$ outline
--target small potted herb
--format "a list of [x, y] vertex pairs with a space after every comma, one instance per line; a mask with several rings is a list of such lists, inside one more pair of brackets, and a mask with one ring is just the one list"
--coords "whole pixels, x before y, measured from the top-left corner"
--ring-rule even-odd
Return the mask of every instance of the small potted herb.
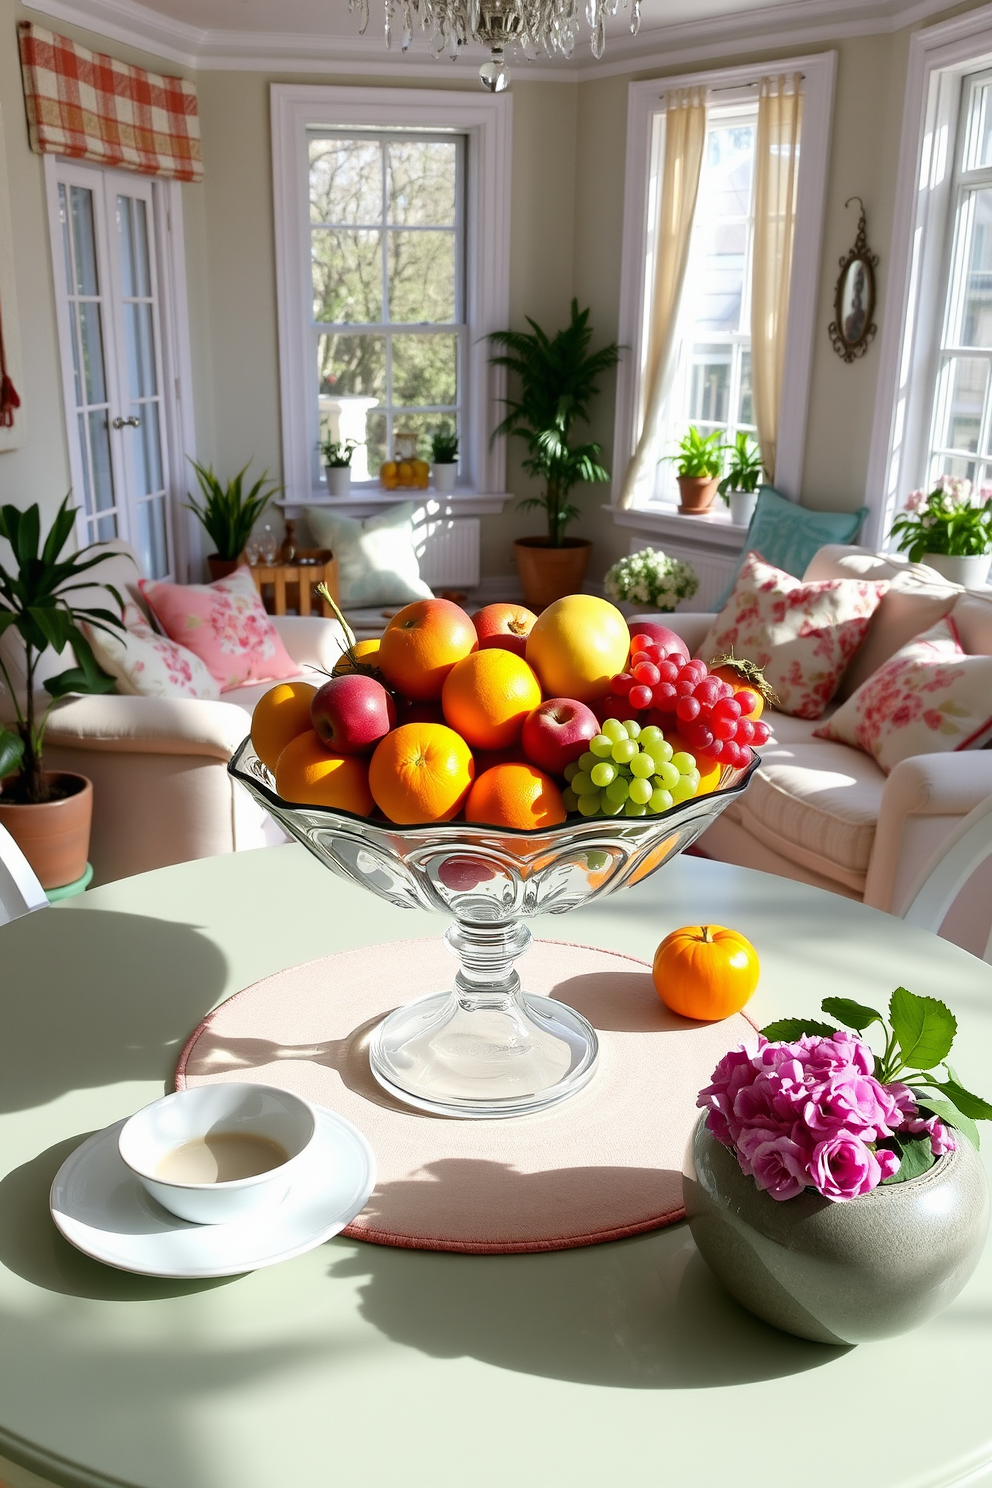
[[968, 587], [980, 587], [986, 582], [992, 553], [992, 498], [975, 501], [970, 481], [944, 475], [938, 478], [929, 495], [922, 490], [913, 491], [906, 499], [905, 508], [892, 524], [891, 535], [898, 540], [898, 551], [907, 552], [910, 560], [924, 562], [950, 581]]
[[434, 485], [439, 494], [453, 492], [456, 480], [459, 445], [457, 434], [448, 426], [436, 430], [431, 438], [431, 445]]
[[318, 446], [326, 468], [326, 478], [329, 495], [337, 497], [346, 497], [350, 494], [351, 478], [351, 462], [354, 452], [358, 447], [358, 442], [351, 439], [336, 441], [328, 437], [324, 440]]
[[268, 473], [267, 469], [247, 492], [244, 488], [244, 478], [251, 462], [225, 484], [216, 477], [211, 466], [205, 467], [191, 460], [204, 498], [202, 504], [190, 493], [187, 509], [192, 511], [201, 522], [215, 546], [215, 552], [206, 557], [212, 581], [224, 577], [234, 570], [255, 525], [273, 496], [284, 488], [274, 483], [264, 490]]
[[680, 495], [679, 511], [684, 514], [699, 514], [708, 510], [714, 500], [722, 471], [724, 446], [719, 430], [705, 436], [694, 426], [690, 426], [678, 444], [676, 454], [662, 458], [675, 462]]
[[718, 492], [730, 509], [731, 519], [735, 526], [748, 527], [753, 516], [757, 498], [757, 490], [763, 474], [759, 445], [745, 431], [738, 431], [732, 444], [724, 444], [723, 449], [729, 456], [727, 473], [718, 485]]

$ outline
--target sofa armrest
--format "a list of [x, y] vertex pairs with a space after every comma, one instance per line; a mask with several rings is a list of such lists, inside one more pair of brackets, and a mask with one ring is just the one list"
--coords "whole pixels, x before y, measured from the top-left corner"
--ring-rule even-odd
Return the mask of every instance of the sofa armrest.
[[108, 694], [71, 698], [53, 708], [46, 730], [46, 745], [98, 752], [195, 755], [227, 761], [248, 732], [249, 721], [243, 708], [233, 703], [198, 699], [171, 699]]
[[866, 905], [899, 914], [922, 870], [964, 816], [992, 794], [992, 750], [970, 750], [910, 757], [896, 765], [885, 784], [872, 854], [868, 869], [864, 897]]
[[666, 627], [676, 633], [686, 642], [691, 654], [696, 654], [698, 648], [702, 643], [716, 618], [715, 613], [683, 612], [674, 613], [645, 613], [629, 618], [627, 622], [632, 634], [636, 634], [637, 620], [648, 620]]
[[344, 649], [344, 635], [340, 624], [337, 620], [311, 616], [270, 616], [272, 622], [276, 628], [285, 647], [292, 659], [303, 667], [311, 666], [330, 673]]

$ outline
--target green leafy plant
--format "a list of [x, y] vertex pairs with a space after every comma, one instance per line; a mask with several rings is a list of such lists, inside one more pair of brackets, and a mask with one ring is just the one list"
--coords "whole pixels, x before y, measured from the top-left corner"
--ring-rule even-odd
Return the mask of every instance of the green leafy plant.
[[318, 447], [324, 462], [325, 466], [336, 468], [350, 467], [354, 451], [360, 446], [356, 440], [335, 441], [328, 438], [318, 443]]
[[690, 478], [715, 478], [722, 473], [724, 445], [719, 430], [705, 436], [694, 426], [690, 426], [686, 433], [678, 443], [675, 453], [661, 458], [676, 463], [676, 476]]
[[732, 444], [724, 443], [721, 449], [729, 455], [727, 472], [717, 489], [724, 501], [728, 506], [730, 491], [753, 495], [761, 481], [763, 470], [759, 446], [745, 431], [738, 431]]
[[907, 552], [912, 561], [917, 562], [927, 553], [959, 557], [981, 556], [992, 551], [992, 497], [980, 503], [974, 500], [970, 481], [942, 475], [928, 494], [919, 489], [906, 497], [905, 510], [892, 523], [891, 536], [898, 538], [898, 550]]
[[[861, 1036], [877, 1022], [885, 1039], [882, 1055], [875, 1055], [875, 1078], [885, 1086], [899, 1082], [909, 1087], [920, 1110], [957, 1129], [978, 1148], [977, 1120], [992, 1120], [992, 1104], [966, 1089], [947, 1060], [957, 1031], [957, 1020], [944, 1002], [897, 987], [889, 1000], [888, 1021], [880, 1011], [843, 997], [828, 997], [821, 1002], [822, 1011]], [[884, 1182], [900, 1182], [919, 1175], [933, 1165], [934, 1157], [928, 1132], [899, 1133], [880, 1144], [892, 1148], [901, 1159], [898, 1171]], [[775, 1021], [760, 1031], [771, 1042], [792, 1042], [805, 1035], [831, 1037], [839, 1031], [835, 1025], [812, 1019], [788, 1018]], [[943, 1064], [944, 1075], [934, 1073]]]
[[522, 463], [526, 471], [544, 482], [543, 494], [520, 501], [522, 509], [544, 508], [550, 546], [561, 547], [567, 525], [578, 517], [579, 509], [567, 499], [577, 484], [609, 481], [609, 473], [599, 462], [602, 446], [592, 441], [572, 445], [570, 441], [576, 421], [589, 422], [591, 402], [599, 390], [597, 380], [618, 362], [621, 349], [614, 342], [590, 353], [591, 334], [588, 309], [579, 312], [577, 299], [572, 299], [570, 324], [551, 338], [528, 316], [529, 332], [505, 330], [488, 334], [489, 342], [506, 350], [490, 359], [493, 365], [504, 366], [519, 379], [519, 395], [505, 400], [507, 412], [491, 438], [506, 434], [523, 439], [530, 451]]
[[214, 544], [217, 557], [224, 560], [236, 560], [243, 550], [255, 524], [270, 501], [283, 487], [275, 483], [264, 489], [268, 474], [267, 469], [249, 490], [244, 490], [244, 479], [251, 461], [232, 479], [225, 484], [215, 475], [211, 466], [205, 467], [191, 459], [203, 497], [202, 505], [190, 492], [187, 508], [197, 516]]
[[[13, 727], [0, 727], [0, 777], [19, 769], [19, 779], [5, 787], [5, 798], [35, 805], [55, 798], [43, 772], [43, 747], [45, 730], [54, 701], [71, 693], [96, 694], [112, 691], [116, 683], [97, 666], [91, 647], [79, 627], [81, 621], [103, 631], [122, 630], [123, 599], [110, 584], [101, 585], [118, 605], [117, 613], [98, 605], [74, 603], [73, 593], [95, 586], [79, 576], [106, 558], [104, 552], [86, 558], [95, 544], [65, 558], [61, 554], [73, 531], [76, 516], [66, 496], [42, 545], [39, 504], [22, 511], [10, 504], [0, 508], [0, 537], [8, 539], [15, 561], [12, 571], [0, 564], [0, 636], [12, 627], [24, 642], [26, 691], [22, 702], [0, 655], [0, 673], [11, 698], [16, 721]], [[43, 683], [51, 701], [38, 715], [35, 681], [39, 658], [50, 645], [60, 656], [68, 644], [75, 653], [76, 664]]]
[[436, 430], [431, 437], [431, 456], [434, 464], [452, 464], [457, 462], [459, 451], [459, 442], [457, 434], [448, 426]]

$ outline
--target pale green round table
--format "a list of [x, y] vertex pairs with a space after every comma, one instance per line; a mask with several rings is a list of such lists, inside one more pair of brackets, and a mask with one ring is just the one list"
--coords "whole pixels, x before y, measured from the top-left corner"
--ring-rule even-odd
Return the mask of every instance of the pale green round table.
[[[780, 1335], [737, 1307], [709, 1276], [684, 1225], [612, 1244], [551, 1254], [485, 1257], [421, 1253], [336, 1240], [280, 1266], [222, 1282], [166, 1282], [116, 1273], [77, 1253], [56, 1233], [47, 1210], [48, 1187], [63, 1158], [87, 1135], [163, 1093], [189, 1030], [222, 998], [276, 969], [351, 946], [442, 932], [441, 918], [397, 909], [336, 879], [296, 845], [203, 860], [109, 885], [0, 929], [0, 1445], [0, 1476], [14, 1488], [38, 1484], [184, 1488], [603, 1488], [604, 1483], [673, 1488], [965, 1488], [992, 1485], [992, 1250], [955, 1304], [926, 1327], [901, 1339], [844, 1351]], [[682, 857], [640, 886], [584, 911], [532, 921], [534, 932], [649, 956], [668, 930], [701, 919], [735, 926], [752, 938], [763, 961], [756, 1016], [815, 1010], [828, 992], [876, 1003], [900, 983], [950, 1002], [961, 1023], [954, 1064], [969, 1087], [992, 1091], [992, 969], [940, 940], [840, 897], [749, 871]]]

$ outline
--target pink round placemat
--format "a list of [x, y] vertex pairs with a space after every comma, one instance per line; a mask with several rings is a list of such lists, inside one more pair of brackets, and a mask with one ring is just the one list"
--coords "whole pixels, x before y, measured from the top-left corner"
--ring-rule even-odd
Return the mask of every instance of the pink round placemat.
[[612, 952], [555, 941], [536, 941], [517, 964], [526, 990], [557, 997], [587, 1017], [601, 1037], [598, 1067], [590, 1085], [560, 1105], [530, 1116], [492, 1121], [439, 1118], [399, 1104], [376, 1083], [368, 1067], [368, 1040], [378, 1021], [396, 1006], [451, 985], [455, 966], [440, 937], [356, 949], [294, 967], [254, 984], [222, 1004], [192, 1034], [177, 1065], [176, 1089], [212, 1081], [247, 1080], [279, 1086], [341, 1113], [364, 1133], [376, 1154], [379, 1181], [368, 1204], [344, 1235], [387, 1245], [485, 1254], [554, 1250], [612, 1240], [661, 1227], [682, 1218], [681, 1173], [684, 1149], [696, 1117], [695, 1099], [724, 1053], [755, 1031], [742, 1014], [716, 1024], [693, 1023], [671, 1013], [661, 1004], [646, 963]]

